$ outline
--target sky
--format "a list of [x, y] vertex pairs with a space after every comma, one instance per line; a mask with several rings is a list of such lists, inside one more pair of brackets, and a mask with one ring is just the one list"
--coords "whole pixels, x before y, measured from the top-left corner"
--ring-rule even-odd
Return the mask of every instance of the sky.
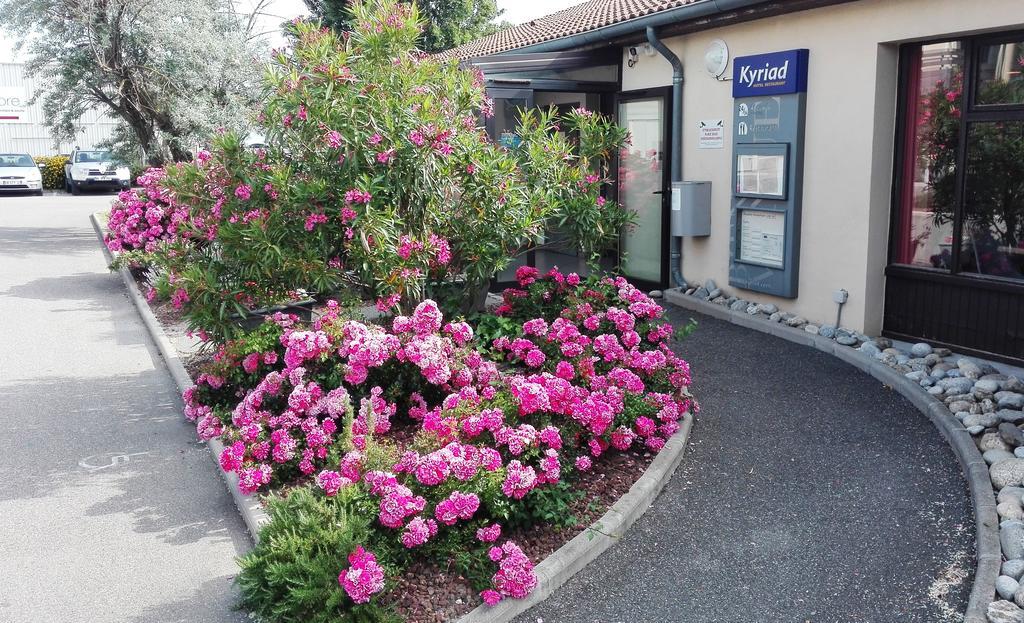
[[[550, 14], [584, 0], [498, 0], [499, 9], [504, 9], [504, 13], [499, 19], [517, 24]], [[308, 13], [302, 0], [270, 0], [264, 11], [265, 15], [260, 19], [259, 32], [268, 32], [271, 46], [279, 45], [281, 40], [274, 32], [280, 22], [301, 15]], [[0, 30], [0, 62], [22, 61], [14, 53], [14, 41]], [[237, 0], [240, 10], [250, 11], [258, 0]]]

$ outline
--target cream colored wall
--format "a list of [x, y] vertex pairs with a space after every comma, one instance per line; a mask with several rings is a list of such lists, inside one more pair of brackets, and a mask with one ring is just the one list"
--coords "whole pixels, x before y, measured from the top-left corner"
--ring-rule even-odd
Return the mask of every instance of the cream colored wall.
[[[881, 328], [884, 276], [887, 252], [896, 94], [897, 42], [1023, 27], [1024, 0], [977, 0], [966, 11], [962, 0], [860, 0], [850, 3], [755, 21], [664, 40], [682, 60], [685, 70], [682, 132], [684, 180], [712, 180], [712, 233], [710, 237], [685, 239], [683, 274], [690, 281], [712, 278], [727, 291], [750, 300], [775, 303], [817, 322], [834, 322], [836, 309], [831, 292], [844, 287], [851, 294], [843, 312], [843, 325], [876, 334]], [[715, 81], [703, 69], [703, 54], [709, 42], [718, 37], [728, 44], [731, 57], [798, 48], [810, 49], [807, 102], [799, 289], [798, 299], [781, 299], [728, 286], [731, 149], [710, 150], [697, 148], [697, 123], [704, 119], [725, 119], [727, 137], [732, 137], [732, 81]], [[663, 58], [641, 55], [635, 68], [623, 64], [623, 91], [671, 85], [671, 68]]]

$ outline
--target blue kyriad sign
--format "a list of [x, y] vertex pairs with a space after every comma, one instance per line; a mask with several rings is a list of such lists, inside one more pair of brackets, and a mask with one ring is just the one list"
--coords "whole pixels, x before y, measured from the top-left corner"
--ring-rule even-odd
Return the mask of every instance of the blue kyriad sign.
[[807, 69], [809, 50], [805, 49], [792, 50], [739, 57], [735, 58], [733, 69], [733, 98], [799, 93], [807, 90]]

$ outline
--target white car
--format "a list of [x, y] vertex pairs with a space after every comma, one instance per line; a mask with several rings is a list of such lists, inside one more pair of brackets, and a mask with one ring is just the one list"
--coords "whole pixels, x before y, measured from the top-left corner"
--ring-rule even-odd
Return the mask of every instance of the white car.
[[130, 169], [126, 166], [117, 162], [111, 152], [106, 150], [82, 150], [76, 149], [70, 155], [68, 164], [65, 165], [65, 189], [76, 196], [84, 189], [122, 190], [130, 187], [131, 179]]
[[29, 154], [7, 153], [0, 153], [0, 192], [29, 192], [39, 195], [43, 195], [42, 184], [42, 174], [33, 158]]

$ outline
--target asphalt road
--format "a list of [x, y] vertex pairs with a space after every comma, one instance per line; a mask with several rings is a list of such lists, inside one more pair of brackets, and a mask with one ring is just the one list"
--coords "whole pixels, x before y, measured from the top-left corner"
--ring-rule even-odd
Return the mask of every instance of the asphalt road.
[[663, 623], [938, 622], [962, 620], [973, 572], [973, 519], [966, 485], [954, 455], [928, 420], [903, 398], [834, 357], [766, 335], [676, 308], [671, 313], [677, 323], [696, 317], [700, 328], [678, 348], [693, 367], [694, 391], [702, 404], [683, 463], [657, 500], [621, 541], [546, 600], [517, 619], [517, 623]]
[[233, 560], [252, 545], [206, 447], [196, 442], [194, 428], [182, 419], [176, 390], [125, 293], [119, 276], [108, 271], [87, 215], [110, 205], [111, 195], [66, 196], [50, 195], [43, 197], [0, 197], [0, 621], [7, 623], [74, 622], [200, 623], [248, 620], [233, 608], [237, 598], [232, 583], [237, 568]]

